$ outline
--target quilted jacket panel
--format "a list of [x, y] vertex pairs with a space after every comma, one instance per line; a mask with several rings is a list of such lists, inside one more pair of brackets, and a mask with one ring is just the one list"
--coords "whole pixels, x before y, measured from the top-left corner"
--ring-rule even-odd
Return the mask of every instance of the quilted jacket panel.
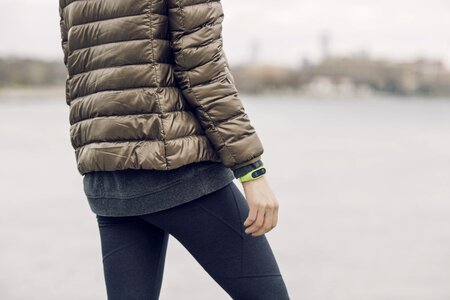
[[81, 174], [93, 171], [110, 171], [128, 169], [147, 169], [170, 170], [189, 163], [207, 160], [221, 162], [235, 171], [258, 161], [263, 153], [263, 146], [242, 105], [223, 49], [222, 24], [224, 16], [221, 2], [216, 0], [60, 0], [59, 10], [62, 48], [68, 73], [66, 84], [66, 102], [70, 108], [70, 139], [75, 152], [78, 169]]

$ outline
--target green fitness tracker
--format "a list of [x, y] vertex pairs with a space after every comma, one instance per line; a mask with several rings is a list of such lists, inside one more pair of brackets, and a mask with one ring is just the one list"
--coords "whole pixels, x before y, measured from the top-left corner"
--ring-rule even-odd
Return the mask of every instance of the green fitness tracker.
[[239, 179], [241, 183], [254, 180], [262, 176], [266, 173], [266, 168], [263, 166], [261, 166], [257, 168], [240, 177]]

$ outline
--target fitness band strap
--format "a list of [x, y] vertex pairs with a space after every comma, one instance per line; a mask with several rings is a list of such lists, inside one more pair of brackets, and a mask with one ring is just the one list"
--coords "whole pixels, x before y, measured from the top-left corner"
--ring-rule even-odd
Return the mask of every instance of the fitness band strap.
[[238, 178], [245, 175], [249, 172], [252, 171], [257, 168], [263, 165], [263, 163], [261, 159], [258, 159], [258, 160], [254, 162], [238, 168], [233, 167], [231, 168], [234, 174], [235, 179], [240, 179]]
[[264, 175], [266, 172], [267, 171], [265, 166], [261, 166], [257, 168], [240, 177], [239, 179], [241, 183], [254, 180]]

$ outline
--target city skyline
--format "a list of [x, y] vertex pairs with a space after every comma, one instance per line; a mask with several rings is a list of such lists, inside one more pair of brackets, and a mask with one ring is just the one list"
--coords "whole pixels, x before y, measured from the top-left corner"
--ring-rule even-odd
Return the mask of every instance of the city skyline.
[[[447, 31], [450, 26], [450, 2], [443, 0], [398, 0], [394, 2], [381, 0], [374, 3], [366, 1], [343, 0], [338, 3], [328, 0], [317, 0], [313, 2], [300, 2], [292, 0], [285, 0], [282, 5], [273, 6], [273, 2], [266, 0], [248, 0], [242, 3], [235, 0], [222, 1], [225, 10], [224, 33], [224, 46], [231, 63], [238, 64], [250, 61], [285, 65], [300, 64], [304, 57], [314, 60], [319, 59], [322, 53], [321, 40], [325, 32], [329, 37], [329, 52], [340, 55], [364, 51], [370, 53], [374, 57], [382, 57], [397, 60], [413, 60], [418, 58], [439, 59], [450, 65], [450, 36]], [[3, 0], [0, 4], [0, 45], [0, 56], [8, 56], [12, 55], [48, 59], [61, 59], [62, 52], [60, 45], [58, 2], [54, 0]]]

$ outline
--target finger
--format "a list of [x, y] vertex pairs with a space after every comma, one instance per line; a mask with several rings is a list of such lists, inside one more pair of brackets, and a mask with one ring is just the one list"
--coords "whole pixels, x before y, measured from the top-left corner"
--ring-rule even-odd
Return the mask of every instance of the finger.
[[246, 229], [245, 232], [248, 234], [252, 233], [256, 231], [263, 225], [264, 221], [265, 208], [264, 207], [262, 208], [258, 208], [257, 215], [256, 219], [251, 226]]
[[273, 209], [269, 208], [265, 211], [264, 221], [263, 225], [255, 232], [251, 235], [255, 236], [259, 236], [264, 234], [271, 230], [272, 228]]
[[272, 222], [272, 228], [276, 227], [278, 222], [278, 208], [277, 206], [274, 210]]
[[244, 223], [244, 226], [248, 226], [252, 224], [256, 220], [257, 216], [257, 207], [254, 205], [249, 205], [249, 214]]

